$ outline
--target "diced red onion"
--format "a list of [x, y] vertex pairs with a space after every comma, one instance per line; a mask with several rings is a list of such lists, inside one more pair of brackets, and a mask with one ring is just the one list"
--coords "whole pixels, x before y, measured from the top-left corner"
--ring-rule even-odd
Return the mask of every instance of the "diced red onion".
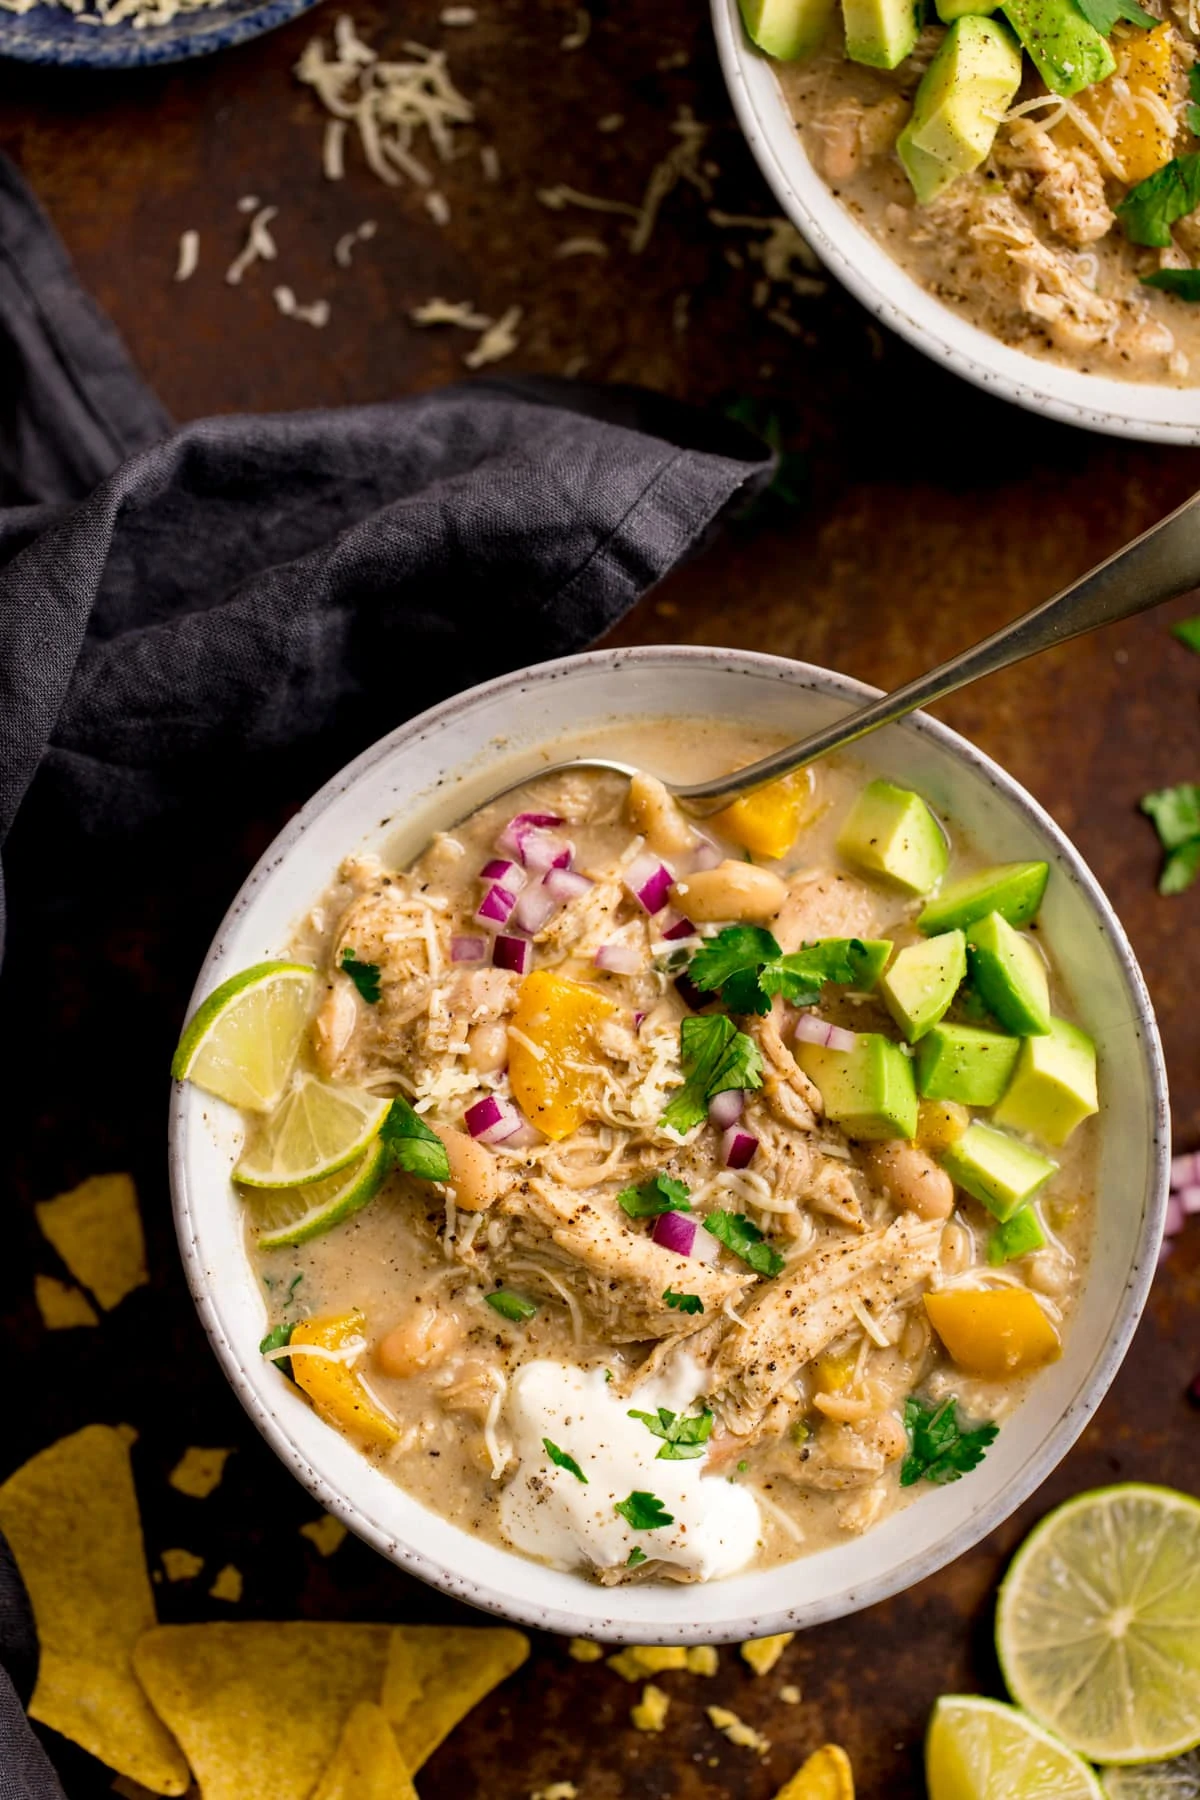
[[594, 962], [597, 967], [607, 972], [622, 975], [635, 975], [642, 969], [642, 954], [633, 946], [612, 942], [599, 946], [594, 956]]
[[672, 1211], [661, 1214], [655, 1221], [651, 1236], [655, 1243], [683, 1257], [691, 1256], [698, 1229], [695, 1219], [679, 1212]]
[[532, 873], [543, 873], [550, 870], [561, 870], [569, 868], [574, 856], [574, 847], [569, 841], [547, 831], [531, 831], [525, 835], [523, 842], [523, 858], [526, 868]]
[[531, 832], [555, 829], [565, 822], [560, 816], [546, 813], [520, 813], [511, 819], [496, 840], [497, 847], [506, 854], [515, 858], [524, 865], [526, 861], [524, 846], [525, 841]]
[[710, 1122], [719, 1129], [723, 1131], [737, 1123], [743, 1113], [745, 1102], [745, 1090], [729, 1089], [716, 1094], [710, 1102], [708, 1111]]
[[759, 1139], [740, 1125], [733, 1124], [724, 1132], [721, 1143], [722, 1156], [726, 1167], [733, 1169], [745, 1168], [753, 1159], [759, 1147]]
[[624, 872], [623, 884], [629, 893], [638, 900], [646, 912], [652, 916], [661, 911], [667, 902], [674, 879], [672, 871], [652, 853], [646, 853], [636, 858]]
[[517, 896], [497, 883], [487, 889], [475, 914], [476, 920], [487, 929], [495, 931], [507, 923], [516, 904]]
[[462, 936], [456, 935], [451, 938], [451, 962], [476, 962], [485, 960], [487, 952], [487, 939], [474, 936]]
[[794, 1035], [797, 1039], [842, 1052], [854, 1050], [857, 1040], [856, 1034], [821, 1019], [812, 1013], [802, 1013], [797, 1020]]
[[664, 925], [661, 930], [661, 937], [666, 940], [673, 940], [690, 937], [696, 935], [696, 926], [686, 917], [672, 915], [672, 922]]
[[714, 1264], [719, 1260], [721, 1247], [719, 1240], [703, 1228], [702, 1222], [697, 1230], [692, 1251], [692, 1259], [709, 1264]]
[[1189, 1185], [1179, 1190], [1178, 1197], [1186, 1216], [1200, 1215], [1200, 1185]]
[[633, 1016], [632, 1028], [635, 1034], [639, 1033], [642, 1024], [647, 1016], [644, 1011], [636, 1011]]
[[525, 871], [515, 862], [500, 858], [492, 858], [480, 869], [480, 879], [485, 882], [498, 881], [507, 891], [517, 894], [524, 887], [526, 879]]
[[692, 855], [690, 872], [698, 872], [716, 867], [724, 860], [720, 851], [712, 841], [702, 837], [698, 841]]
[[1177, 1236], [1183, 1228], [1185, 1221], [1185, 1210], [1178, 1195], [1172, 1194], [1168, 1199], [1164, 1222], [1164, 1236], [1169, 1239]]
[[565, 904], [580, 898], [595, 884], [589, 878], [578, 872], [565, 867], [553, 866], [544, 877], [543, 885], [556, 901]]
[[514, 927], [534, 935], [543, 929], [559, 908], [559, 902], [552, 896], [542, 882], [525, 889], [518, 898], [512, 917]]
[[492, 1144], [509, 1141], [520, 1128], [523, 1122], [516, 1106], [511, 1101], [490, 1093], [469, 1107], [464, 1116], [464, 1122], [471, 1137], [486, 1144]]
[[1171, 1162], [1170, 1187], [1174, 1192], [1200, 1183], [1200, 1154], [1192, 1152], [1174, 1157]]
[[495, 939], [492, 962], [494, 967], [510, 971], [523, 976], [528, 972], [532, 959], [533, 947], [528, 939], [502, 934]]
[[542, 1134], [527, 1121], [523, 1119], [515, 1132], [505, 1139], [505, 1147], [509, 1149], [519, 1149], [528, 1148], [541, 1144], [544, 1140]]

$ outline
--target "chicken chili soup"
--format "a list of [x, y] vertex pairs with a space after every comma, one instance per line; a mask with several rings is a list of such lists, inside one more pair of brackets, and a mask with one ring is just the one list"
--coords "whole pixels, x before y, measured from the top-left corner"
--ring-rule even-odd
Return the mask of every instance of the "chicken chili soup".
[[1200, 10], [1189, 0], [935, 0], [778, 0], [741, 0], [750, 36], [774, 58], [785, 97], [814, 166], [855, 217], [924, 288], [1006, 344], [1092, 373], [1183, 387], [1195, 384], [1200, 367], [1200, 70]]
[[[1046, 864], [987, 865], [986, 850], [951, 837], [918, 795], [845, 766], [822, 764], [694, 824], [654, 779], [589, 771], [539, 779], [437, 838], [410, 868], [350, 854], [282, 961], [245, 972], [208, 999], [184, 1034], [175, 1070], [244, 1105], [247, 1131], [235, 1176], [269, 1315], [262, 1351], [328, 1422], [411, 1494], [473, 1534], [602, 1581], [705, 1580], [819, 1549], [975, 1466], [1040, 1366], [1057, 1357], [1083, 1275], [1090, 1224], [1089, 1115], [1096, 1111], [1095, 1051], [1072, 1022], [1036, 925]], [[767, 746], [729, 730], [723, 763], [736, 767]], [[613, 753], [659, 764], [652, 727]]]

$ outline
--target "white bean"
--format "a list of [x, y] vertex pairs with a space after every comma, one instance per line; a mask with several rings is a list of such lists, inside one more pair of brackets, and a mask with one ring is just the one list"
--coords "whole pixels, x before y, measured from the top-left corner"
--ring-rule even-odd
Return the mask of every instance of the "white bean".
[[453, 1128], [440, 1127], [438, 1133], [445, 1146], [450, 1166], [450, 1183], [459, 1209], [473, 1212], [486, 1210], [499, 1196], [501, 1185], [498, 1167], [490, 1151], [471, 1137]]
[[949, 1218], [954, 1206], [954, 1188], [949, 1176], [916, 1145], [897, 1140], [873, 1146], [864, 1152], [863, 1159], [869, 1174], [897, 1205], [928, 1220]]
[[432, 1306], [423, 1306], [383, 1336], [375, 1350], [375, 1362], [385, 1375], [395, 1378], [408, 1378], [424, 1372], [445, 1359], [457, 1346], [460, 1336], [460, 1327], [456, 1319]]
[[662, 782], [653, 776], [638, 771], [631, 779], [627, 803], [630, 821], [656, 854], [667, 857], [689, 851], [696, 843], [696, 834]]
[[467, 1036], [467, 1062], [472, 1069], [479, 1073], [495, 1073], [506, 1065], [508, 1054], [508, 1037], [506, 1024], [501, 1021], [485, 1021], [472, 1027]]
[[787, 897], [787, 887], [777, 874], [749, 863], [727, 860], [712, 869], [696, 872], [674, 886], [674, 896], [679, 907], [694, 921], [705, 922], [728, 920], [763, 922], [774, 917]]

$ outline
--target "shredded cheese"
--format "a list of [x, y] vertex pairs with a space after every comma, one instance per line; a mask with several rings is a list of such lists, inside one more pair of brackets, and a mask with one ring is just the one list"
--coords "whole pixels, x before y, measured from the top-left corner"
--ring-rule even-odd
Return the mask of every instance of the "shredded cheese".
[[590, 13], [584, 9], [577, 7], [575, 27], [561, 39], [561, 49], [567, 53], [581, 48], [587, 41], [590, 34], [592, 22]]
[[246, 271], [257, 261], [274, 261], [277, 256], [277, 248], [269, 227], [279, 210], [272, 205], [260, 208], [250, 219], [245, 246], [226, 271], [225, 280], [230, 285], [240, 284]]
[[426, 209], [434, 223], [441, 227], [445, 227], [450, 222], [451, 212], [449, 203], [441, 191], [431, 190], [425, 195], [424, 204]]
[[327, 325], [330, 317], [330, 306], [328, 300], [320, 299], [308, 304], [299, 304], [292, 289], [284, 285], [278, 285], [273, 291], [273, 297], [279, 314], [307, 323], [315, 328], [322, 328]]
[[191, 228], [181, 233], [178, 250], [178, 258], [174, 278], [177, 283], [190, 279], [197, 269], [199, 260], [199, 233]]
[[600, 239], [589, 236], [575, 236], [563, 240], [554, 250], [554, 255], [557, 260], [579, 255], [589, 255], [605, 257], [609, 254], [607, 246]]
[[475, 369], [500, 361], [509, 355], [518, 347], [519, 341], [516, 335], [516, 328], [522, 316], [522, 307], [512, 306], [483, 332], [475, 348], [464, 357], [465, 366]]

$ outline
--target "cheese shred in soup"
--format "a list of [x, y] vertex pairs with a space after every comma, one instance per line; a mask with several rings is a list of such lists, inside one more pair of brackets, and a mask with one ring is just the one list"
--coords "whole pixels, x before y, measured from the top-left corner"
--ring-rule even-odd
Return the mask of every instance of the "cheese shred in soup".
[[[843, 833], [867, 777], [834, 763], [697, 824], [652, 780], [586, 770], [539, 778], [439, 837], [407, 868], [353, 853], [289, 947], [323, 982], [296, 1076], [384, 1098], [450, 1180], [423, 1178], [402, 1157], [367, 1203], [301, 1244], [264, 1251], [258, 1243], [261, 1194], [245, 1189], [247, 1242], [270, 1313], [264, 1351], [391, 1479], [466, 1531], [605, 1582], [709, 1579], [792, 1558], [865, 1530], [935, 1482], [968, 1475], [1061, 1338], [1080, 1289], [1090, 1225], [1089, 1126], [1073, 1133], [1046, 1114], [1050, 1148], [1012, 1096], [1051, 1038], [1014, 1036], [989, 1013], [975, 933], [919, 929], [924, 897], [867, 863]], [[996, 1109], [940, 1097], [959, 1041], [996, 1045], [1014, 1085]], [[1020, 1171], [988, 1200], [964, 1148], [981, 1129], [1042, 1173], [1014, 1214]], [[952, 971], [936, 1025], [928, 969], [905, 1001], [897, 958], [971, 957], [966, 981]], [[1036, 972], [1047, 964], [1026, 903], [1015, 927], [994, 913]], [[974, 849], [955, 840], [938, 893], [984, 865]], [[761, 740], [729, 729], [724, 767], [761, 752]], [[943, 841], [920, 799], [899, 794], [937, 854]], [[1050, 967], [1055, 1030], [1074, 1032]], [[654, 761], [652, 726], [638, 747]]]

